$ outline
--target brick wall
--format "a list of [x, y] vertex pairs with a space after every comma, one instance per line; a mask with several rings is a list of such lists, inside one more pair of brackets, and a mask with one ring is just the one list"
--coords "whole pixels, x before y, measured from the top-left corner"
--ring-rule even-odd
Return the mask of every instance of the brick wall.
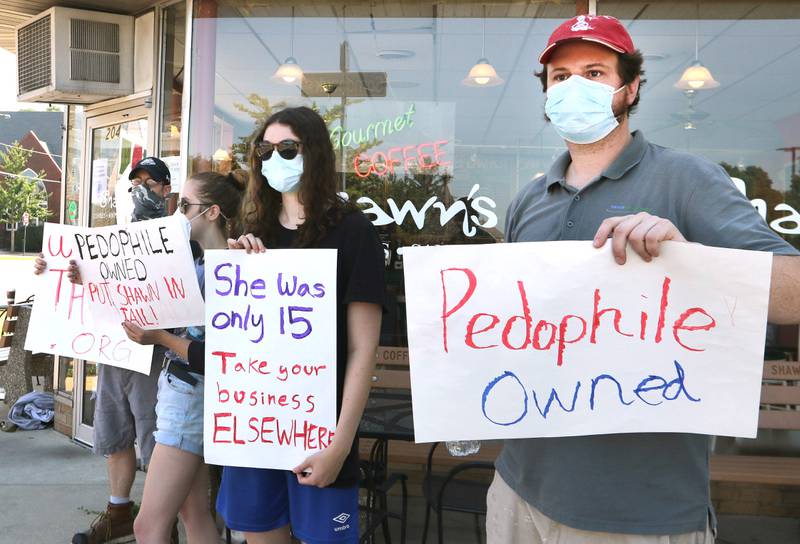
[[73, 433], [73, 408], [72, 399], [69, 397], [63, 396], [57, 393], [55, 396], [55, 411], [54, 426], [55, 430], [71, 438]]
[[774, 485], [747, 484], [728, 482], [711, 482], [711, 489], [712, 503], [719, 514], [746, 514], [800, 518], [800, 487], [785, 487]]

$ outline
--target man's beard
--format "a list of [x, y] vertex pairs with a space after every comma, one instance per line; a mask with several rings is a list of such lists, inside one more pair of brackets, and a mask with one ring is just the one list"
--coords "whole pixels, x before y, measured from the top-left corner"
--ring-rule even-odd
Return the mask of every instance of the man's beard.
[[620, 104], [618, 108], [615, 108], [612, 101], [612, 112], [619, 123], [628, 115], [630, 109], [627, 98], [628, 96], [628, 88], [624, 88], [620, 93], [622, 99]]

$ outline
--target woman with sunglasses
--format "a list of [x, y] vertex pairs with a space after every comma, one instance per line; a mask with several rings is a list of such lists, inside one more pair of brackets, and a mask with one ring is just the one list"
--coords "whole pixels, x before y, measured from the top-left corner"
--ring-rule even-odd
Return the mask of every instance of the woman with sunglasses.
[[[178, 513], [186, 530], [188, 541], [192, 544], [217, 544], [219, 540], [217, 528], [209, 509], [209, 477], [203, 454], [204, 327], [193, 327], [177, 330], [144, 330], [129, 321], [122, 324], [129, 338], [141, 344], [159, 344], [168, 348], [158, 385], [158, 400], [156, 406], [156, 443], [146, 476], [141, 507], [134, 523], [135, 535], [138, 543], [168, 543], [171, 528]], [[230, 230], [240, 208], [245, 182], [232, 172], [226, 176], [215, 172], [203, 172], [192, 176], [185, 182], [177, 212], [189, 234], [201, 291], [204, 285], [203, 249], [227, 249]]]
[[225, 467], [216, 507], [230, 528], [245, 532], [248, 544], [290, 544], [292, 535], [306, 544], [339, 542], [358, 543], [358, 484], [359, 476], [357, 430], [367, 400], [378, 340], [384, 297], [384, 256], [377, 232], [362, 212], [338, 195], [334, 153], [327, 128], [322, 118], [308, 107], [284, 109], [272, 115], [255, 136], [250, 162], [251, 170], [242, 222], [244, 235], [230, 246], [260, 252], [268, 248], [337, 248], [337, 424], [333, 441], [328, 448], [309, 457], [291, 471], [234, 467]]

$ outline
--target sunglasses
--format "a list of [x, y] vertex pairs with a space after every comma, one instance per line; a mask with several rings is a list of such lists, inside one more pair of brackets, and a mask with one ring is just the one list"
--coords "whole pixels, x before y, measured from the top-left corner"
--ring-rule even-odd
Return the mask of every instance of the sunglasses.
[[281, 157], [286, 160], [292, 160], [298, 155], [301, 142], [288, 139], [275, 144], [267, 141], [262, 141], [254, 145], [254, 150], [256, 155], [262, 162], [270, 159], [275, 149]]
[[185, 214], [190, 206], [211, 206], [211, 203], [206, 203], [200, 202], [196, 203], [190, 202], [183, 198], [181, 198], [178, 203], [178, 208], [181, 213]]

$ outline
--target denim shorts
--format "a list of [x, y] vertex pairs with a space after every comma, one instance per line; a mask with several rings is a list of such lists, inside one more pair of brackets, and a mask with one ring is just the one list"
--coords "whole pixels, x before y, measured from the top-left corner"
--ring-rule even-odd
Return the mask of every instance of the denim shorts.
[[158, 382], [158, 398], [156, 406], [156, 430], [154, 434], [155, 441], [160, 444], [176, 448], [203, 457], [203, 438], [204, 376], [199, 374], [191, 373], [197, 380], [196, 385], [191, 385], [162, 370]]

